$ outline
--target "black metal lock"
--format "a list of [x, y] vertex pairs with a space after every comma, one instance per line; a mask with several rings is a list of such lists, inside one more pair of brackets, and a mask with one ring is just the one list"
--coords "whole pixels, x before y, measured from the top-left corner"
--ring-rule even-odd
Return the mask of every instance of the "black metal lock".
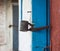
[[21, 23], [20, 27], [20, 31], [28, 31], [29, 29], [28, 30], [28, 26], [29, 24], [32, 28], [34, 26], [27, 21], [22, 20]]

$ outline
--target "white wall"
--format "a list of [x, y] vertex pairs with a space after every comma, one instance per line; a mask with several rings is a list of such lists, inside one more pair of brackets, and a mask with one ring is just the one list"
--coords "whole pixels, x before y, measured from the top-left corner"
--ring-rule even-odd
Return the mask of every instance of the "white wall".
[[[19, 51], [32, 51], [32, 32], [28, 31], [29, 32], [23, 32], [19, 31]], [[22, 5], [22, 20], [26, 20], [30, 22], [31, 24], [32, 20], [32, 13], [28, 13], [28, 11], [32, 11], [31, 4], [31, 0], [23, 0]], [[20, 20], [19, 18], [19, 23], [20, 25], [21, 17], [21, 0], [19, 0], [19, 16]]]
[[[0, 51], [12, 51], [12, 37], [11, 33], [13, 32], [9, 31], [8, 25], [12, 22], [12, 18], [11, 20], [12, 16], [10, 15], [12, 14], [11, 10], [13, 9], [11, 8], [8, 6], [7, 7], [8, 3], [7, 5], [6, 0], [2, 0], [4, 1], [0, 0]], [[7, 13], [8, 11], [8, 15]], [[9, 3], [10, 3], [10, 2], [9, 1]], [[9, 18], [9, 16], [10, 16], [10, 17]], [[11, 14], [10, 14], [10, 13], [11, 13]]]

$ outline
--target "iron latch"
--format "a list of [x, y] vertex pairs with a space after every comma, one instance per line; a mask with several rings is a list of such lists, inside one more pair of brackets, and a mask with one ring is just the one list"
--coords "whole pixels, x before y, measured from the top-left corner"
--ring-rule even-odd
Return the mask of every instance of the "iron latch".
[[[35, 26], [27, 21], [22, 20], [20, 26], [20, 31], [39, 31], [40, 30], [47, 29], [51, 26], [47, 26], [36, 28], [33, 27]], [[28, 25], [32, 26], [31, 27], [31, 28], [28, 29]]]

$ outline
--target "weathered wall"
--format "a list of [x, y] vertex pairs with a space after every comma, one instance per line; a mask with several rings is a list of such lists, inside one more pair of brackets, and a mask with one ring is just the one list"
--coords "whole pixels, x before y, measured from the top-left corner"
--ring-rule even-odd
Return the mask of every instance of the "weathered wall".
[[5, 40], [6, 42], [6, 36], [5, 38], [6, 30], [5, 32], [6, 26], [5, 22], [6, 24], [6, 17], [5, 19], [6, 15], [6, 12], [5, 14], [6, 10], [4, 3], [5, 4], [4, 2], [0, 2], [0, 45], [2, 45], [6, 43]]
[[0, 0], [0, 51], [12, 51], [13, 47], [12, 49], [13, 45], [12, 47], [12, 27], [10, 30], [8, 26], [11, 24], [12, 24], [12, 7], [10, 3], [10, 0], [6, 2], [6, 0]]
[[51, 51], [60, 51], [60, 0], [51, 0], [50, 3], [50, 7], [51, 5], [50, 10], [51, 12], [49, 13], [51, 14], [50, 16], [51, 20], [50, 18], [51, 22], [51, 27], [52, 25], [51, 34]]
[[6, 48], [5, 47], [7, 44], [6, 37], [7, 39], [6, 34], [6, 30], [5, 32], [6, 28], [6, 11], [5, 4], [3, 0], [0, 0], [0, 51], [4, 51]]

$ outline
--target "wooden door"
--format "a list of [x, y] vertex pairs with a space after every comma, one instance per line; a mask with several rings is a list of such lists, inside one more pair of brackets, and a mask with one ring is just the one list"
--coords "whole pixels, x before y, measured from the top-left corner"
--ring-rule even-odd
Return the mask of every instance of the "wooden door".
[[[32, 0], [32, 23], [34, 23], [34, 27], [38, 28], [39, 27], [47, 26], [48, 25], [49, 27], [49, 0]], [[49, 34], [49, 29], [43, 29], [45, 30], [35, 31], [37, 32], [32, 32], [32, 51], [44, 51], [45, 47], [46, 48], [46, 51], [48, 51], [48, 47], [47, 49], [46, 47], [49, 46], [50, 40], [49, 41], [50, 36], [49, 38], [50, 32]]]

